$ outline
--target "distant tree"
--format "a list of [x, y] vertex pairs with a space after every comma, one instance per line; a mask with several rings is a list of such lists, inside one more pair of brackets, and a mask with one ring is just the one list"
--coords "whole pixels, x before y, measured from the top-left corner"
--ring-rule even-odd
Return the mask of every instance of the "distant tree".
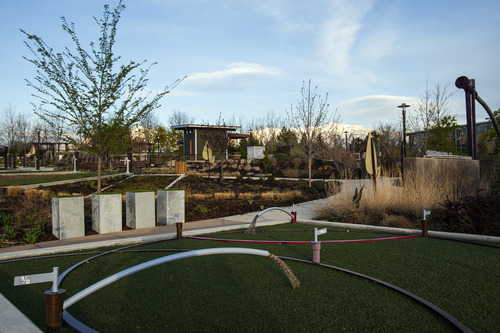
[[175, 110], [169, 117], [169, 126], [171, 127], [176, 125], [180, 125], [193, 124], [194, 122], [194, 117], [189, 116], [188, 114], [182, 111]]
[[66, 135], [65, 140], [96, 155], [98, 175], [97, 192], [101, 191], [101, 170], [102, 158], [105, 153], [123, 149], [123, 137], [127, 137], [132, 127], [159, 106], [159, 102], [180, 80], [176, 81], [159, 93], [151, 95], [144, 92], [147, 84], [147, 76], [151, 68], [140, 68], [145, 62], [123, 62], [120, 57], [115, 55], [113, 48], [117, 31], [117, 25], [125, 5], [120, 1], [117, 7], [112, 11], [105, 4], [103, 17], [95, 20], [100, 29], [100, 36], [97, 42], [90, 42], [90, 50], [84, 49], [77, 36], [74, 23], [67, 23], [66, 17], [62, 17], [62, 28], [73, 39], [74, 51], [66, 47], [62, 52], [56, 52], [38, 36], [21, 30], [27, 38], [26, 45], [35, 57], [27, 60], [38, 68], [34, 82], [27, 80], [28, 85], [37, 91], [36, 97], [40, 98], [44, 111], [36, 114], [51, 124], [55, 119], [61, 120], [74, 131], [75, 136]]
[[[498, 136], [494, 128], [492, 128], [486, 132], [484, 136], [486, 141], [489, 142], [493, 142], [494, 144], [494, 149], [493, 153], [496, 154], [500, 154], [500, 142], [498, 138]], [[493, 112], [493, 114], [497, 121], [497, 123], [500, 123], [500, 109], [497, 109], [499, 110]], [[487, 120], [491, 120], [488, 117]]]
[[456, 124], [455, 117], [448, 116], [444, 116], [429, 130], [428, 147], [430, 150], [434, 150], [438, 151], [447, 152], [454, 154], [458, 154], [458, 151], [453, 138], [453, 134], [460, 126]]
[[273, 111], [268, 111], [263, 117], [257, 118], [253, 118], [249, 126], [249, 131], [253, 132], [255, 137], [264, 145], [267, 151], [275, 151], [277, 144], [277, 138], [281, 128], [284, 126], [285, 121], [282, 117], [278, 115]]
[[308, 157], [308, 161], [309, 187], [311, 187], [312, 167], [312, 160], [315, 155], [315, 140], [320, 131], [319, 127], [327, 123], [332, 120], [332, 116], [330, 114], [328, 109], [329, 105], [327, 102], [328, 94], [326, 94], [324, 99], [316, 93], [317, 87], [311, 87], [311, 80], [309, 80], [307, 84], [304, 80], [301, 90], [301, 98], [297, 101], [297, 105], [290, 108], [287, 112], [289, 123], [300, 131], [302, 137], [301, 140]]
[[19, 151], [23, 153], [23, 166], [26, 167], [26, 157], [28, 146], [33, 141], [32, 132], [32, 125], [29, 118], [26, 114], [19, 114], [17, 118], [16, 125], [16, 130], [19, 142], [20, 147]]
[[4, 108], [2, 116], [0, 121], [1, 133], [2, 142], [10, 149], [13, 149], [16, 139], [16, 129], [17, 125], [16, 125], [18, 114], [15, 107], [14, 108], [10, 103], [8, 107]]
[[427, 82], [425, 90], [418, 100], [416, 107], [408, 109], [407, 121], [409, 130], [416, 132], [422, 132], [423, 137], [421, 141], [421, 146], [416, 148], [422, 153], [429, 149], [428, 146], [428, 141], [430, 134], [430, 129], [438, 124], [445, 116], [452, 116], [449, 111], [448, 104], [452, 93], [448, 92], [448, 86], [438, 83], [432, 89]]
[[298, 141], [297, 134], [292, 130], [283, 126], [277, 138], [278, 144], [279, 146], [287, 148], [285, 148], [289, 155], [288, 157], [292, 157], [293, 153], [293, 152], [298, 145]]
[[388, 123], [380, 123], [372, 133], [372, 136], [377, 140], [378, 144], [378, 149], [382, 156], [382, 162], [384, 167], [388, 168], [392, 166], [390, 164], [396, 161], [400, 158], [401, 136], [401, 131], [397, 129], [395, 125]]
[[254, 146], [262, 146], [262, 144], [255, 136], [253, 132], [250, 132], [248, 138], [243, 139], [239, 140], [238, 149], [242, 156], [242, 158], [246, 158], [247, 156], [247, 147]]

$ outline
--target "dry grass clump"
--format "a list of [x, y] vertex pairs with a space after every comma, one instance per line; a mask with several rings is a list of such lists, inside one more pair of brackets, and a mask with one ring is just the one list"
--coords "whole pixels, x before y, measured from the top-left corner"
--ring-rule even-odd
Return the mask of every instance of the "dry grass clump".
[[191, 198], [196, 199], [204, 199], [211, 198], [212, 196], [212, 194], [204, 194], [196, 193], [192, 193], [186, 196], [187, 199]]
[[276, 197], [278, 197], [279, 193], [280, 192], [272, 191], [267, 191], [269, 192], [265, 192], [261, 193], [262, 200], [263, 199], [268, 200], [272, 200]]
[[278, 193], [278, 198], [284, 200], [291, 200], [297, 197], [301, 196], [301, 192], [297, 190], [292, 190], [294, 191], [288, 191], [280, 193]]
[[217, 199], [228, 199], [236, 197], [234, 192], [217, 192], [219, 193], [214, 193], [214, 198]]
[[239, 193], [238, 196], [240, 199], [250, 200], [248, 199], [253, 199], [257, 197], [257, 194], [255, 193], [249, 192], [245, 192], [247, 193]]
[[20, 196], [23, 192], [23, 189], [21, 187], [17, 186], [11, 186], [7, 187], [7, 195], [9, 196], [16, 197]]
[[32, 227], [37, 223], [42, 223], [47, 228], [51, 220], [51, 193], [45, 190], [31, 189], [26, 189], [23, 196], [20, 199], [20, 204], [21, 209], [14, 211], [14, 217], [16, 226], [22, 228], [28, 228]]
[[[390, 178], [379, 178], [375, 189], [371, 180], [363, 180], [351, 181], [343, 186], [341, 193], [332, 197], [331, 201], [328, 206], [320, 209], [319, 216], [333, 221], [408, 228], [419, 228], [424, 209], [431, 210], [435, 209], [448, 197], [453, 197], [457, 192], [456, 183], [444, 180], [439, 181], [431, 177], [416, 177], [409, 174], [405, 176], [404, 186], [396, 186]], [[357, 189], [358, 193], [363, 188], [361, 199], [358, 207], [353, 200]]]

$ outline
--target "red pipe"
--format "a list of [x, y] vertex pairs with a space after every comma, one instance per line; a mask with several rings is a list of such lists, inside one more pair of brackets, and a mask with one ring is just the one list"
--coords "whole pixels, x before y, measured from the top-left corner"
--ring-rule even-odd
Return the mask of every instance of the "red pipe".
[[[250, 240], [226, 239], [192, 236], [188, 236], [184, 238], [199, 240], [218, 241], [224, 242], [247, 243], [252, 243], [275, 244], [310, 244], [312, 241], [282, 241]], [[420, 237], [419, 235], [410, 235], [406, 236], [402, 236], [390, 237], [367, 239], [347, 240], [326, 240], [320, 242], [324, 243], [338, 243], [361, 242], [378, 241], [404, 239]]]

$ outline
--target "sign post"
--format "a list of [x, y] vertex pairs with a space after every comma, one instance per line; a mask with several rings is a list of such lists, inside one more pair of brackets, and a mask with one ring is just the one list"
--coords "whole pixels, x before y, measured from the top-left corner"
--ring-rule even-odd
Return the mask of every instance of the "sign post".
[[428, 235], [428, 223], [427, 216], [431, 214], [431, 211], [428, 211], [424, 209], [423, 212], [423, 218], [421, 222], [421, 227], [422, 231], [421, 235], [424, 237], [427, 237]]
[[35, 274], [31, 275], [17, 276], [14, 279], [14, 286], [26, 285], [47, 282], [52, 282], [52, 289], [44, 292], [46, 305], [46, 320], [48, 327], [52, 330], [59, 330], [62, 326], [62, 318], [64, 298], [66, 290], [62, 289], [58, 289], [58, 267], [53, 267], [53, 271], [50, 273]]
[[297, 212], [295, 208], [295, 207], [294, 203], [292, 206], [292, 210], [291, 212], [292, 218], [291, 223], [294, 224], [297, 222]]
[[183, 222], [181, 222], [181, 217], [180, 213], [170, 213], [170, 217], [172, 218], [176, 218], [177, 219], [176, 224], [177, 237], [178, 239], [183, 237], [182, 234], [182, 228]]
[[314, 241], [311, 243], [312, 247], [312, 259], [313, 263], [318, 264], [320, 263], [320, 256], [321, 242], [318, 241], [318, 235], [322, 235], [327, 233], [327, 228], [324, 228], [319, 230], [316, 228], [314, 228]]

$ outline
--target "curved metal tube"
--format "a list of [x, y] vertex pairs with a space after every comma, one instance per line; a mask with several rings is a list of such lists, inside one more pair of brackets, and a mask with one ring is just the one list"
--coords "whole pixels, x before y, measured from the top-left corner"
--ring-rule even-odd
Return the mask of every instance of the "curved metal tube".
[[83, 298], [104, 287], [125, 277], [146, 269], [165, 263], [188, 258], [200, 256], [223, 254], [244, 254], [268, 257], [270, 252], [262, 250], [243, 248], [212, 248], [210, 249], [194, 250], [192, 251], [170, 255], [159, 258], [142, 263], [112, 275], [90, 286], [69, 298], [64, 302], [63, 309], [66, 309]]
[[[473, 333], [470, 329], [454, 317], [432, 303], [406, 290], [389, 283], [364, 274], [353, 271], [330, 265], [319, 263], [313, 263], [316, 265], [346, 273], [375, 282], [405, 295], [427, 307], [441, 316], [447, 320], [459, 330], [465, 333]], [[314, 262], [310, 261], [299, 259], [280, 256], [279, 258], [283, 260], [288, 260], [305, 263], [312, 263]]]
[[265, 213], [272, 210], [278, 210], [282, 211], [286, 213], [292, 218], [293, 218], [292, 214], [286, 210], [282, 208], [278, 207], [271, 207], [266, 209], [265, 209], [258, 213], [257, 216], [258, 217], [259, 217]]

